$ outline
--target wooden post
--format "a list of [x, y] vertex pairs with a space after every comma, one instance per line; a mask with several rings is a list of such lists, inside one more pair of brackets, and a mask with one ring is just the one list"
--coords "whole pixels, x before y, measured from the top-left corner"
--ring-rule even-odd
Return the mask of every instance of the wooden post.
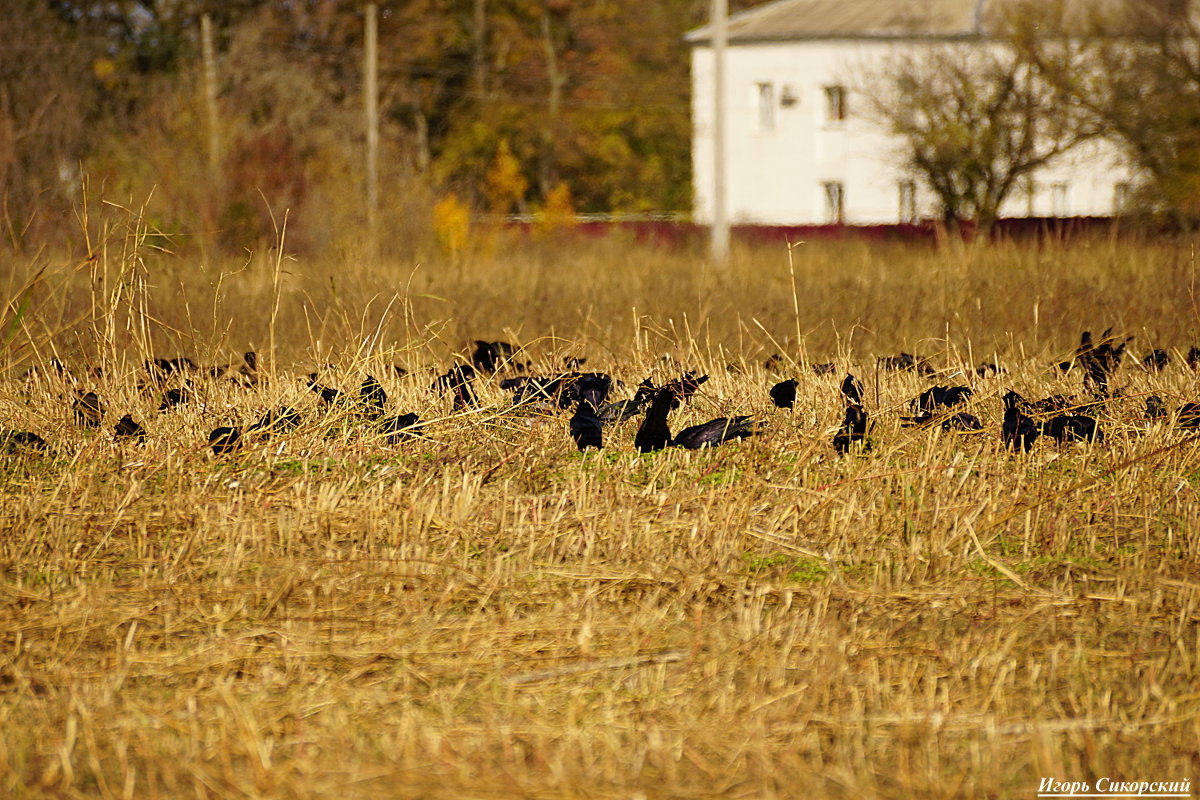
[[539, 187], [543, 197], [547, 196], [556, 182], [554, 150], [554, 141], [558, 131], [558, 120], [563, 89], [566, 83], [566, 77], [560, 69], [553, 37], [553, 29], [549, 9], [543, 6], [541, 20], [543, 44], [546, 56], [548, 87], [548, 114], [541, 131], [542, 144], [538, 167]]
[[377, 245], [378, 178], [378, 94], [377, 90], [378, 70], [377, 43], [377, 3], [368, 1], [365, 8], [364, 97], [366, 136], [366, 194], [368, 230], [372, 249]]
[[210, 179], [215, 182], [219, 179], [220, 159], [220, 136], [217, 97], [217, 80], [211, 16], [206, 12], [201, 15], [201, 51], [209, 138], [208, 145], [208, 155], [211, 174]]
[[477, 100], [482, 103], [486, 97], [487, 83], [486, 38], [486, 0], [473, 0], [473, 18], [471, 31], [472, 45], [472, 88], [478, 95]]
[[726, 54], [728, 5], [727, 0], [713, 0], [711, 25], [712, 33], [714, 99], [713, 114], [713, 183], [711, 235], [711, 259], [716, 266], [726, 266], [729, 258], [730, 230], [727, 212], [726, 154], [725, 59]]

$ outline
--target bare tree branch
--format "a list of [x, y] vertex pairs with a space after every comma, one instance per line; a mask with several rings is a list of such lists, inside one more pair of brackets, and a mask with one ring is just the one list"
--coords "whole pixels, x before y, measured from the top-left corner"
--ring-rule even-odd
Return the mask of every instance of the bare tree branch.
[[1147, 208], [1167, 214], [1182, 227], [1193, 228], [1200, 220], [1200, 28], [1194, 3], [1189, 0], [1117, 0], [1097, 5], [1084, 17], [1066, 15], [1062, 3], [1026, 4], [1008, 36], [1020, 58], [1036, 70], [1042, 81], [1069, 99], [1089, 117], [1089, 123], [1119, 144], [1137, 170], [1147, 177], [1142, 193]]
[[943, 218], [951, 224], [973, 219], [985, 230], [994, 223], [1005, 200], [1023, 180], [1098, 132], [1076, 113], [1067, 93], [1046, 82], [1001, 41], [976, 40], [962, 43], [931, 45], [913, 54], [895, 56], [868, 77], [865, 91], [874, 117], [903, 142], [901, 155], [904, 165], [920, 175], [939, 200]]

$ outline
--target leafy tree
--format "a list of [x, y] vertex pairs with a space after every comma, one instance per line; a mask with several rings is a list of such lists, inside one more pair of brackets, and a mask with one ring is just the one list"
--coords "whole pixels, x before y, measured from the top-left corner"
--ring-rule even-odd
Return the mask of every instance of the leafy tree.
[[491, 212], [498, 214], [506, 214], [520, 206], [528, 187], [528, 182], [520, 171], [520, 165], [513, 155], [506, 140], [502, 140], [494, 162], [486, 174], [487, 192]]
[[[7, 35], [33, 44], [0, 52], [5, 71], [0, 92], [0, 179], [9, 202], [10, 229], [21, 229], [32, 208], [55, 197], [64, 210], [71, 199], [53, 180], [78, 162], [112, 195], [150, 199], [147, 210], [152, 225], [183, 233], [223, 232], [228, 245], [239, 248], [273, 233], [267, 210], [289, 208], [289, 244], [317, 243], [320, 228], [352, 241], [362, 209], [362, 98], [363, 0], [13, 0], [0, 6]], [[454, 193], [461, 208], [488, 208], [495, 188], [488, 181], [501, 142], [508, 142], [509, 186], [520, 190], [507, 208], [576, 207], [584, 211], [685, 209], [690, 201], [690, 83], [683, 31], [708, 18], [708, 0], [667, 0], [649, 5], [629, 0], [379, 0], [381, 199], [397, 220], [428, 220], [433, 198]], [[221, 162], [215, 173], [209, 161], [208, 112], [201, 89], [200, 15], [211, 16], [216, 37]], [[67, 115], [55, 125], [37, 113], [37, 97], [69, 98], [52, 108]], [[47, 122], [50, 138], [22, 131], [34, 122]], [[387, 227], [397, 239], [413, 239], [411, 229], [397, 235], [397, 221]], [[43, 69], [43, 54], [54, 60], [55, 70]], [[734, 0], [738, 10], [762, 0]], [[35, 153], [28, 142], [50, 144]]]
[[1121, 146], [1133, 165], [1146, 177], [1145, 193], [1151, 203], [1186, 228], [1200, 223], [1200, 23], [1194, 3], [1187, 0], [1129, 0], [1094, 5], [1083, 12], [1062, 3], [1026, 3], [1008, 34], [1017, 51], [1058, 94], [1066, 96], [1089, 117], [1090, 123]]
[[20, 248], [31, 235], [41, 234], [39, 213], [49, 218], [44, 221], [57, 225], [69, 219], [69, 207], [79, 187], [78, 165], [88, 150], [90, 124], [100, 112], [100, 89], [108, 67], [101, 41], [76, 35], [44, 3], [33, 0], [13, 0], [0, 4], [0, 26], [6, 40], [0, 50], [0, 218], [8, 245]]
[[530, 185], [528, 204], [537, 205], [559, 182], [566, 181], [578, 207], [586, 211], [679, 209], [690, 203], [690, 121], [687, 53], [681, 42], [683, 30], [696, 20], [690, 16], [690, 4], [679, 1], [647, 6], [624, 0], [601, 3], [551, 2], [513, 0], [490, 4], [484, 47], [487, 54], [486, 92], [468, 94], [431, 145], [434, 171], [438, 179], [459, 185], [481, 205], [486, 195], [478, 178], [495, 157], [497, 140], [506, 139]]
[[951, 45], [934, 45], [914, 55], [897, 55], [867, 79], [864, 90], [876, 117], [903, 142], [902, 153], [906, 166], [921, 176], [938, 198], [944, 220], [951, 225], [974, 219], [984, 231], [994, 223], [1005, 200], [1031, 175], [1080, 143], [1097, 135], [1098, 129], [1075, 112], [1076, 105], [1067, 93], [1045, 81], [1006, 44], [975, 41]]

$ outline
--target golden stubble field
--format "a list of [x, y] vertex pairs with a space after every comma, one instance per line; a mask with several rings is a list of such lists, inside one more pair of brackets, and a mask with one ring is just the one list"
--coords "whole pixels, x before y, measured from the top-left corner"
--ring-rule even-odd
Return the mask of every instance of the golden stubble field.
[[[836, 242], [738, 248], [728, 272], [707, 269], [697, 250], [577, 236], [528, 243], [498, 237], [452, 259], [399, 263], [350, 254], [313, 264], [271, 253], [221, 264], [163, 254], [137, 225], [97, 232], [90, 260], [17, 259], [8, 274], [0, 426], [42, 434], [46, 453], [17, 448], [0, 462], [0, 795], [16, 798], [734, 797], [1033, 798], [1042, 779], [1200, 780], [1200, 446], [1192, 434], [1142, 416], [1145, 394], [1161, 394], [1170, 410], [1200, 395], [1182, 354], [1198, 342], [1192, 243], [1116, 239], [963, 246]], [[514, 412], [493, 378], [479, 380], [480, 409], [456, 413], [429, 385], [475, 338], [515, 340], [542, 374], [577, 356], [623, 382], [614, 395], [696, 368], [713, 376], [672, 419], [673, 428], [737, 412], [763, 421], [759, 436], [706, 451], [635, 452], [635, 420], [605, 429], [606, 448], [579, 454], [567, 434], [567, 414]], [[1038, 443], [1028, 456], [1006, 453], [999, 440], [1002, 393], [1083, 395], [1080, 375], [1050, 368], [1073, 351], [1081, 330], [1108, 328], [1136, 337], [1114, 383], [1124, 393], [1101, 410], [1102, 445]], [[232, 360], [253, 346], [263, 364], [257, 388], [197, 378], [193, 403], [159, 414], [157, 394], [137, 389], [146, 357], [188, 355], [205, 365]], [[349, 411], [320, 413], [301, 376], [319, 368], [326, 383], [354, 393], [366, 373], [380, 376], [391, 413], [416, 411], [427, 421], [423, 437], [391, 445]], [[970, 383], [981, 434], [900, 427], [909, 400], [933, 383]], [[839, 458], [829, 444], [843, 412], [837, 385], [848, 370], [862, 378], [875, 427], [871, 452]], [[301, 410], [302, 426], [217, 458], [205, 446], [210, 429], [248, 423], [282, 404]], [[97, 390], [109, 410], [101, 430], [76, 426], [67, 404], [83, 390]], [[903, 350], [929, 357], [938, 376], [878, 371], [875, 358]], [[796, 409], [774, 409], [766, 389], [785, 376], [799, 380]], [[149, 430], [143, 445], [115, 441], [111, 426], [129, 412]], [[1174, 364], [1153, 374], [1136, 365], [1150, 347], [1171, 348]], [[57, 355], [75, 376], [25, 372]], [[974, 365], [996, 359], [1008, 374], [978, 378]], [[816, 376], [807, 363], [835, 361], [837, 374]]]

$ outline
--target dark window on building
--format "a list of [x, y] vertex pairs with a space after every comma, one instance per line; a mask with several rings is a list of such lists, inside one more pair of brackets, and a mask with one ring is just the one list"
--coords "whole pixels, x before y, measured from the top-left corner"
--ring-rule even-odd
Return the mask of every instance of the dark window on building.
[[757, 92], [758, 128], [759, 132], [769, 132], [775, 130], [775, 119], [776, 109], [774, 84], [767, 82], [756, 83]]
[[822, 184], [825, 201], [825, 214], [827, 223], [840, 224], [844, 223], [844, 202], [845, 196], [844, 187], [841, 182], [826, 182]]
[[824, 92], [826, 100], [826, 122], [842, 121], [846, 119], [847, 113], [846, 92], [845, 87], [838, 85], [824, 86]]
[[899, 212], [898, 219], [900, 223], [914, 223], [918, 221], [916, 198], [916, 182], [911, 180], [901, 180], [898, 185]]

